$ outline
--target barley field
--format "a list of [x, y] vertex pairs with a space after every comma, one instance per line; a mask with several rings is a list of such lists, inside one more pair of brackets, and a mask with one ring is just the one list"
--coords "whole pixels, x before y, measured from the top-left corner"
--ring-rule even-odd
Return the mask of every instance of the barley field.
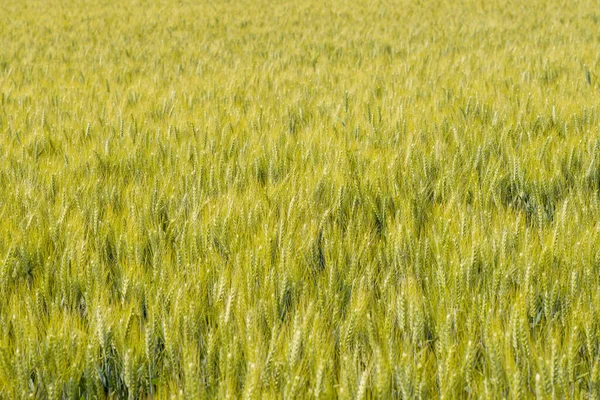
[[152, 0], [0, 0], [0, 398], [72, 399], [203, 398], [259, 399], [600, 398], [600, 4], [593, 0], [553, 1], [274, 0], [182, 1]]

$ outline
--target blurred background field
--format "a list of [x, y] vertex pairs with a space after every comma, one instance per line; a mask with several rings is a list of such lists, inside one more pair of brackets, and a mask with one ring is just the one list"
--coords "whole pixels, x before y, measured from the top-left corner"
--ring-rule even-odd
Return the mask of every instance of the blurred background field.
[[0, 15], [0, 398], [435, 398], [598, 398], [600, 394], [600, 84], [600, 5], [593, 1], [315, 1], [125, 1], [1, 0]]

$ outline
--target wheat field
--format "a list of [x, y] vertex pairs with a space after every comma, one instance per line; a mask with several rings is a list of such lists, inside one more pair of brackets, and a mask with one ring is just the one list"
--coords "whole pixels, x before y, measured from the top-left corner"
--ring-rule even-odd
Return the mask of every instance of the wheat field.
[[78, 399], [203, 398], [259, 399], [600, 398], [600, 4], [591, 0], [528, 1], [284, 0], [175, 1], [159, 0], [0, 0], [0, 398]]

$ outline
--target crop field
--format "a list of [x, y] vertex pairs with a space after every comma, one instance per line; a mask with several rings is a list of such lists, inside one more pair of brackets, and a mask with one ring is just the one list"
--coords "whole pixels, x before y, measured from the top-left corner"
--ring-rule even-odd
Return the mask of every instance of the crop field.
[[590, 0], [557, 1], [267, 0], [192, 1], [142, 0], [0, 0], [0, 398], [72, 399], [203, 398], [259, 399], [600, 398], [600, 3]]

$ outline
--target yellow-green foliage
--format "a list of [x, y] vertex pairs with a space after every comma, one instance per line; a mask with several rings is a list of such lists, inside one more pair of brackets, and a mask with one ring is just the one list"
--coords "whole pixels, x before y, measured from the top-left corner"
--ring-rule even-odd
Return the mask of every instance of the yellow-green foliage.
[[598, 398], [600, 394], [600, 76], [600, 7], [596, 1], [474, 1], [350, 0], [328, 1], [4, 0], [0, 1], [0, 393], [3, 398], [211, 398], [504, 398]]

